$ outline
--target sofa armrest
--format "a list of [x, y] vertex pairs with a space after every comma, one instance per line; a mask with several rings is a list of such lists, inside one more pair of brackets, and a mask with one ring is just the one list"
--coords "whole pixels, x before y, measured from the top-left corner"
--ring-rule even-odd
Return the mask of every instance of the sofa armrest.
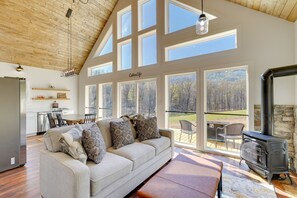
[[47, 198], [58, 197], [69, 198], [83, 198], [90, 197], [90, 170], [86, 165], [79, 161], [74, 159], [66, 154], [61, 152], [55, 153], [50, 152], [46, 150], [42, 150], [40, 153], [40, 188], [42, 197]]
[[172, 151], [172, 158], [174, 154], [174, 131], [170, 129], [159, 129], [159, 132], [161, 136], [168, 137], [170, 139], [171, 145], [170, 144]]

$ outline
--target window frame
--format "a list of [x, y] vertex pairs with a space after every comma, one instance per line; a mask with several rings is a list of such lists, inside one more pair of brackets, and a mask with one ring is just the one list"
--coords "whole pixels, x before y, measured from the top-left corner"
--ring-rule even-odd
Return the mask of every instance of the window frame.
[[[118, 45], [117, 48], [117, 61], [118, 59], [117, 63], [118, 61], [117, 67], [117, 71], [124, 71], [132, 69], [133, 65], [133, 50], [132, 39], [128, 39], [122, 42], [120, 42], [116, 45]], [[122, 69], [122, 46], [127, 44], [130, 43], [131, 43], [131, 67], [126, 69]]]
[[[125, 38], [131, 36], [133, 33], [133, 26], [132, 28], [133, 24], [133, 17], [132, 8], [130, 4], [129, 6], [128, 6], [117, 12], [117, 39]], [[130, 12], [131, 12], [131, 34], [124, 36], [122, 36], [122, 16], [127, 13]]]
[[157, 22], [157, 1], [159, 0], [155, 0], [155, 3], [156, 5], [154, 9], [155, 9], [156, 19], [155, 24], [151, 26], [144, 28], [142, 26], [143, 19], [142, 14], [143, 14], [142, 10], [142, 6], [146, 3], [152, 0], [138, 0], [138, 31], [140, 31], [148, 29], [156, 26]]
[[[233, 50], [238, 49], [238, 33], [237, 29], [233, 29], [228, 31], [222, 32], [208, 36], [188, 41], [165, 47], [165, 62], [169, 62], [183, 60], [188, 58], [192, 58], [201, 56], [206, 55], [223, 52]], [[201, 43], [209, 41], [213, 41], [213, 40], [222, 38], [230, 36], [233, 36], [231, 35], [235, 35], [235, 48], [227, 50], [219, 51], [205, 54], [193, 56], [186, 57], [173, 60], [169, 60], [169, 51], [173, 49], [181, 48], [182, 47], [186, 47], [191, 45], [195, 45]]]
[[[141, 67], [145, 67], [154, 65], [158, 64], [158, 52], [157, 31], [155, 30], [151, 30], [153, 31], [150, 31], [138, 36], [138, 66]], [[151, 36], [154, 35], [156, 36], [156, 50], [155, 48], [156, 56], [156, 63], [145, 65], [143, 65], [143, 38]]]
[[[184, 3], [180, 2], [176, 0], [166, 0], [165, 5], [165, 12], [164, 16], [165, 18], [164, 22], [165, 28], [164, 26], [165, 35], [175, 33], [194, 26], [196, 25], [194, 23], [193, 26], [190, 26], [176, 31], [172, 32], [169, 31], [169, 22], [170, 18], [169, 15], [170, 13], [169, 8], [169, 4], [171, 3], [181, 8], [190, 11], [188, 12], [192, 12], [197, 13], [198, 17], [197, 16], [197, 20], [199, 16], [202, 12], [200, 9], [193, 7]], [[217, 18], [217, 17], [204, 11], [203, 13], [206, 15], [209, 21]]]
[[104, 109], [103, 104], [103, 86], [106, 85], [110, 85], [112, 90], [111, 93], [112, 108], [111, 111], [113, 115], [113, 111], [114, 105], [112, 98], [113, 100], [113, 93], [114, 95], [113, 88], [113, 83], [111, 82], [107, 82], [105, 83], [100, 83], [98, 86], [98, 95], [97, 93], [98, 97], [98, 117], [100, 117], [104, 119], [110, 117], [103, 117], [103, 113]]
[[[88, 77], [92, 77], [99, 76], [107, 74], [113, 73], [113, 62], [111, 61], [106, 63], [105, 63], [91, 67], [88, 68]], [[102, 67], [109, 66], [110, 63], [111, 65], [111, 72], [100, 74], [96, 75], [92, 75], [92, 70], [98, 68]]]
[[[112, 53], [113, 51], [113, 45], [114, 39], [113, 37], [112, 24], [104, 36], [94, 56], [95, 57], [99, 57], [107, 55]], [[101, 55], [102, 50], [103, 50], [107, 43], [110, 37], [112, 37], [112, 45], [111, 52], [104, 54]]]
[[157, 110], [158, 104], [158, 79], [156, 78], [150, 78], [146, 79], [138, 80], [128, 81], [118, 82], [118, 94], [117, 92], [118, 98], [118, 111], [117, 111], [120, 117], [122, 115], [122, 111], [121, 106], [122, 105], [121, 98], [121, 85], [128, 84], [136, 84], [136, 107], [135, 105], [136, 110], [136, 114], [139, 113], [139, 83], [148, 82], [155, 82], [156, 84], [156, 109], [155, 113], [157, 116], [158, 108]]

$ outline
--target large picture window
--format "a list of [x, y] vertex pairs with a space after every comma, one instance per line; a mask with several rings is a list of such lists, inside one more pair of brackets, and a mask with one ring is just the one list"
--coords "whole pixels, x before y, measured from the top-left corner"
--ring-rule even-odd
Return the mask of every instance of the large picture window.
[[154, 80], [145, 80], [147, 81], [142, 81], [130, 82], [120, 83], [120, 115], [133, 114], [139, 113], [144, 115], [147, 116], [155, 116], [156, 114], [156, 96], [157, 98], [156, 89], [156, 81]]

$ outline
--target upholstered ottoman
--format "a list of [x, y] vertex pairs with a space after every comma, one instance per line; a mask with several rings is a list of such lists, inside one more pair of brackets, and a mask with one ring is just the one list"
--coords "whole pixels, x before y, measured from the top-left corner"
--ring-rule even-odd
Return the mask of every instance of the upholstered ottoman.
[[191, 197], [204, 198], [215, 197], [217, 189], [218, 191], [218, 197], [221, 197], [222, 183], [222, 173], [223, 163], [219, 161], [211, 160], [203, 158], [196, 156], [183, 154], [179, 154], [175, 159], [171, 161], [168, 165], [161, 170], [146, 183], [137, 193], [139, 198], [166, 198], [164, 197], [177, 198]]

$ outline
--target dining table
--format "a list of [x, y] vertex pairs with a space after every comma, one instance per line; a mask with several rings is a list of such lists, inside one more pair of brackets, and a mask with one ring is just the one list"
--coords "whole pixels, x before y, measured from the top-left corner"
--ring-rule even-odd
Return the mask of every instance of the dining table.
[[83, 114], [65, 114], [67, 115], [63, 115], [63, 120], [65, 120], [66, 121], [68, 125], [80, 124], [84, 123], [84, 121], [85, 115]]

